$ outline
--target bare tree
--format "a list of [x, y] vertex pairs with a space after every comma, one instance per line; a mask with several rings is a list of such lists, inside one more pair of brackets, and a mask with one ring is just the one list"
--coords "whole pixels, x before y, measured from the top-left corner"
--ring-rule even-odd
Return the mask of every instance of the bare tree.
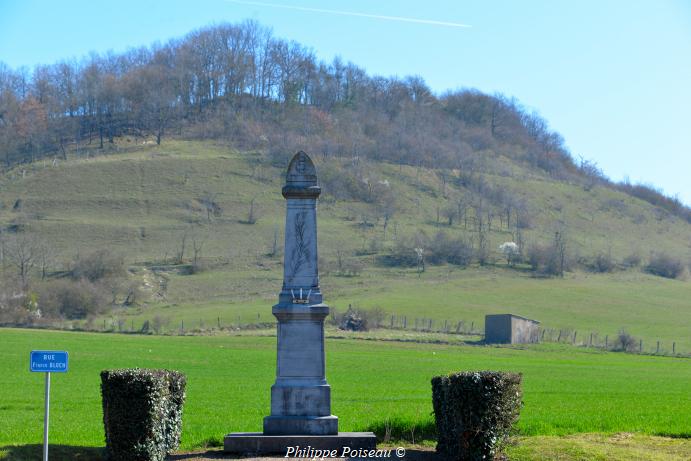
[[583, 190], [590, 191], [599, 183], [604, 182], [604, 174], [595, 161], [585, 159], [584, 157], [579, 155], [580, 160], [579, 169], [583, 176]]
[[274, 227], [273, 237], [271, 242], [271, 246], [269, 251], [268, 256], [273, 257], [274, 257], [278, 254], [279, 248], [279, 230], [278, 225]]
[[443, 169], [435, 171], [437, 175], [440, 180], [440, 192], [442, 196], [442, 197], [446, 198], [447, 196], [447, 171]]
[[211, 216], [217, 217], [221, 216], [223, 211], [221, 207], [216, 200], [218, 193], [205, 192], [199, 200], [206, 212], [208, 222], [211, 222]]
[[247, 224], [254, 224], [256, 223], [258, 219], [257, 212], [255, 208], [255, 198], [253, 197], [250, 202], [248, 210], [247, 220], [246, 221]]
[[482, 199], [479, 199], [474, 207], [475, 211], [475, 224], [477, 235], [477, 241], [478, 243], [476, 256], [480, 265], [485, 265], [487, 262], [489, 257], [488, 226], [484, 219], [483, 206]]
[[514, 200], [510, 196], [504, 195], [502, 202], [502, 206], [500, 215], [501, 221], [500, 226], [505, 221], [507, 230], [511, 228], [511, 216], [514, 209]]
[[468, 200], [464, 197], [460, 197], [456, 202], [457, 213], [458, 221], [463, 220], [464, 228], [467, 229], [468, 221], [468, 212], [467, 214], [468, 206]]
[[205, 240], [193, 238], [192, 242], [193, 248], [193, 268], [197, 271], [200, 267], [200, 261], [203, 247]]
[[184, 260], [184, 257], [186, 249], [186, 245], [188, 237], [189, 230], [186, 229], [181, 236], [179, 248], [176, 254], [176, 259], [175, 263], [178, 264], [182, 264]]
[[565, 236], [563, 231], [556, 231], [554, 241], [554, 250], [555, 252], [557, 275], [563, 278], [566, 264], [566, 241]]
[[336, 250], [337, 264], [337, 270], [339, 274], [343, 273], [344, 269], [344, 265], [343, 250], [339, 248]]
[[443, 216], [447, 219], [449, 227], [450, 226], [452, 226], [455, 218], [458, 216], [458, 208], [450, 204], [444, 207], [443, 207], [441, 211], [442, 215]]
[[386, 240], [386, 236], [389, 223], [391, 219], [396, 212], [397, 208], [397, 204], [395, 196], [391, 193], [390, 189], [387, 188], [379, 197], [377, 208], [379, 212], [383, 219], [383, 239]]
[[0, 266], [1, 264], [3, 271], [6, 267], [7, 262], [6, 253], [6, 247], [7, 243], [6, 234], [0, 232]]
[[40, 265], [41, 275], [41, 279], [44, 280], [46, 279], [48, 270], [50, 266], [54, 263], [56, 254], [54, 248], [50, 246], [47, 242], [42, 241], [38, 243], [38, 264]]
[[41, 252], [39, 242], [34, 236], [27, 234], [21, 234], [7, 239], [5, 250], [5, 254], [10, 264], [15, 267], [25, 289], [28, 286], [30, 278], [30, 272], [39, 261]]

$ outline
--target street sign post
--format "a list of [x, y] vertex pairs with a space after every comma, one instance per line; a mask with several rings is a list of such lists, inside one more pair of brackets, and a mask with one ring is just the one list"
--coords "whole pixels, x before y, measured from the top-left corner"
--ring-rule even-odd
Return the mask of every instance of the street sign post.
[[68, 353], [65, 351], [53, 351], [33, 350], [30, 356], [30, 372], [45, 372], [45, 405], [44, 428], [43, 455], [43, 461], [48, 461], [48, 438], [49, 418], [50, 396], [50, 378], [52, 372], [68, 372]]

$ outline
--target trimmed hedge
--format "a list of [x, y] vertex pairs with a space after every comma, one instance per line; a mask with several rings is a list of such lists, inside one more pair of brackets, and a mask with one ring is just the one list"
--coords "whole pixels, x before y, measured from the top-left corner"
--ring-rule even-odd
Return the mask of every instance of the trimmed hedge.
[[101, 387], [106, 444], [107, 459], [122, 461], [162, 461], [172, 451], [178, 449], [182, 427], [182, 411], [185, 398], [186, 377], [178, 371], [142, 369], [105, 370], [101, 372]]
[[522, 403], [521, 374], [487, 371], [463, 372], [432, 378], [433, 405], [438, 434], [437, 453], [449, 459], [458, 460], [491, 460], [498, 453], [509, 434], [513, 425], [518, 419]]

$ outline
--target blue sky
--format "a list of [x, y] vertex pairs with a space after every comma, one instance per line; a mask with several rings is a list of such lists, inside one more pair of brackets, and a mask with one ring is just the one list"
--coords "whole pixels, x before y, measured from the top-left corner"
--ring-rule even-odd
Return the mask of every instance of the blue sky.
[[[541, 113], [564, 137], [575, 158], [594, 160], [612, 179], [650, 182], [691, 205], [691, 1], [546, 1], [457, 1], [265, 0], [197, 0], [193, 1], [123, 0], [112, 2], [69, 0], [56, 1], [0, 0], [0, 60], [14, 68], [110, 50], [118, 51], [176, 37], [213, 22], [236, 22], [250, 17], [273, 29], [275, 35], [311, 46], [318, 57], [330, 61], [336, 54], [363, 67], [371, 74], [406, 76], [414, 73], [423, 77], [435, 92], [472, 86], [488, 93], [500, 92], [515, 97], [524, 105]], [[312, 11], [316, 9], [463, 24], [467, 27]]]

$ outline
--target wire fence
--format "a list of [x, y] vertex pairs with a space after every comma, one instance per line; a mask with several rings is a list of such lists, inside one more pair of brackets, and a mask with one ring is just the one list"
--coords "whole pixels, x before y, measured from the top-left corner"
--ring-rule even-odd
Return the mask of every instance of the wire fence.
[[[11, 324], [0, 325], [4, 327], [27, 327], [31, 328], [133, 334], [189, 335], [206, 334], [214, 332], [270, 329], [275, 328], [276, 322], [273, 316], [263, 316], [258, 312], [256, 318], [251, 321], [240, 316], [229, 319], [219, 316], [215, 318], [184, 319], [174, 322], [164, 316], [154, 316], [149, 319], [108, 318], [97, 321], [47, 321], [33, 325]], [[691, 357], [691, 351], [680, 348], [678, 342], [673, 340], [653, 340], [638, 338], [623, 331], [615, 334], [605, 334], [595, 331], [579, 331], [575, 329], [539, 327], [535, 342], [544, 343], [566, 344], [578, 347], [651, 355], [683, 357]], [[484, 324], [470, 320], [444, 320], [404, 315], [388, 314], [383, 315], [379, 313], [366, 315], [368, 329], [375, 330], [404, 331], [468, 336], [468, 342], [473, 344], [484, 343]], [[331, 316], [328, 320], [331, 325], [338, 327], [340, 322]]]

